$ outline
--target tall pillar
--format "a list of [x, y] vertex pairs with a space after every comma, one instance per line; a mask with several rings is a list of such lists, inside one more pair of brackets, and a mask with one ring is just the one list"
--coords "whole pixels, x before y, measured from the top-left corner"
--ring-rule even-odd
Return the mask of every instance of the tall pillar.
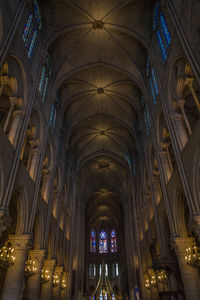
[[200, 278], [198, 272], [198, 270], [188, 265], [185, 259], [186, 253], [186, 248], [191, 247], [195, 239], [191, 238], [180, 238], [176, 237], [178, 238], [174, 238], [175, 248], [179, 265], [180, 270], [184, 288], [185, 293], [186, 297], [187, 300], [199, 300], [200, 298], [200, 286], [199, 281], [200, 283]]
[[27, 295], [28, 299], [32, 300], [39, 299], [40, 290], [41, 278], [41, 272], [44, 260], [45, 250], [32, 250], [29, 252], [31, 259], [32, 260], [36, 262], [35, 266], [37, 269], [36, 274], [29, 278], [28, 281]]
[[14, 252], [15, 257], [16, 257], [14, 265], [8, 268], [6, 275], [1, 299], [4, 300], [21, 300], [22, 298], [24, 283], [24, 273], [25, 263], [27, 256], [28, 249], [28, 244], [30, 236], [28, 235], [10, 235], [8, 240], [12, 243], [11, 244], [15, 251]]
[[40, 299], [43, 300], [51, 300], [52, 298], [52, 291], [53, 281], [53, 277], [56, 261], [54, 260], [45, 260], [44, 264], [45, 270], [46, 268], [49, 272], [48, 275], [50, 276], [49, 281], [46, 283], [42, 284], [41, 291], [41, 295]]
[[54, 275], [57, 276], [57, 280], [59, 281], [58, 285], [54, 286], [53, 287], [53, 300], [60, 300], [60, 295], [62, 283], [62, 276], [63, 268], [62, 266], [58, 266], [55, 268], [55, 272]]

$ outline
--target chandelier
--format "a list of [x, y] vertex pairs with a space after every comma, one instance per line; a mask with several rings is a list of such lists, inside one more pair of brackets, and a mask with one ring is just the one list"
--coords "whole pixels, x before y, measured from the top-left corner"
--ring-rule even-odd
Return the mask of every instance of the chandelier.
[[6, 242], [4, 246], [0, 249], [0, 268], [7, 268], [13, 265], [15, 260], [14, 252], [14, 248], [11, 247], [11, 243], [10, 242]]
[[195, 241], [191, 248], [190, 247], [186, 248], [186, 254], [185, 259], [188, 265], [193, 266], [191, 267], [199, 268], [200, 266], [200, 248], [196, 245]]
[[59, 276], [56, 274], [54, 274], [53, 277], [53, 287], [57, 287], [60, 283]]
[[145, 287], [148, 289], [155, 288], [157, 287], [159, 282], [163, 284], [166, 284], [168, 279], [167, 273], [165, 269], [158, 269], [154, 270], [153, 268], [149, 268], [146, 272], [145, 275], [146, 279], [145, 280]]
[[65, 289], [67, 287], [66, 280], [64, 278], [62, 281], [61, 289]]
[[168, 279], [166, 270], [162, 269], [158, 269], [156, 272], [156, 276], [158, 281], [164, 284], [168, 282], [167, 281]]
[[48, 282], [50, 278], [49, 271], [50, 270], [48, 270], [43, 267], [41, 275], [41, 282], [44, 284]]
[[25, 275], [26, 277], [30, 277], [36, 274], [37, 269], [38, 268], [33, 265], [35, 265], [35, 261], [31, 259], [31, 258], [28, 254], [28, 258], [25, 264]]

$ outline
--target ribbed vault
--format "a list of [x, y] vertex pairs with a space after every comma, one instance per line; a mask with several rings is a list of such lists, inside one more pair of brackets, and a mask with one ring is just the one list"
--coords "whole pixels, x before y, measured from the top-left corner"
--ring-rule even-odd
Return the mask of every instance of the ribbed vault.
[[139, 0], [126, 1], [116, 0], [105, 0], [101, 1], [93, 0], [64, 1], [50, 0], [47, 4], [41, 3], [42, 8], [47, 11], [46, 28], [48, 33], [46, 43], [52, 57], [54, 68], [54, 91], [59, 97], [63, 114], [63, 125], [65, 133], [65, 145], [68, 157], [75, 170], [79, 196], [84, 206], [87, 206], [87, 216], [89, 227], [96, 226], [103, 222], [115, 225], [119, 223], [121, 206], [125, 205], [128, 190], [127, 181], [131, 176], [133, 162], [136, 151], [137, 137], [141, 91], [145, 94], [145, 70], [151, 26], [153, 1]]

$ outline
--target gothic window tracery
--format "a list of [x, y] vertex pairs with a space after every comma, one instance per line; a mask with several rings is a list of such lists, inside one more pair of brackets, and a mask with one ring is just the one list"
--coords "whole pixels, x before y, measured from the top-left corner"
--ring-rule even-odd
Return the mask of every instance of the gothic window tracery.
[[171, 37], [170, 31], [169, 31], [167, 23], [163, 13], [160, 9], [159, 7], [159, 3], [157, 2], [155, 7], [153, 25], [153, 30], [156, 31], [156, 35], [159, 47], [162, 56], [163, 64], [166, 61], [168, 52], [171, 42], [172, 38]]
[[114, 230], [112, 230], [111, 235], [111, 253], [113, 253], [117, 252], [117, 240], [116, 231]]
[[22, 36], [22, 40], [23, 39], [26, 51], [30, 60], [32, 60], [33, 54], [34, 56], [34, 51], [37, 43], [38, 37], [42, 27], [41, 20], [40, 10], [38, 4], [36, 0], [34, 0], [32, 9], [31, 9], [25, 23], [23, 32]]
[[155, 74], [155, 72], [152, 66], [151, 65], [150, 60], [148, 57], [147, 64], [147, 72], [149, 88], [153, 99], [153, 103], [155, 104], [157, 103], [158, 93], [158, 89], [157, 82]]
[[99, 238], [99, 253], [103, 254], [104, 253], [108, 253], [108, 245], [107, 234], [103, 229], [100, 233]]
[[96, 233], [94, 229], [92, 229], [90, 235], [90, 252], [95, 253], [96, 253]]
[[[45, 62], [42, 69], [39, 85], [39, 92], [43, 103], [45, 103], [47, 93], [48, 89], [49, 82], [51, 73], [51, 63], [49, 54], [47, 54]], [[54, 114], [55, 116], [55, 111]]]

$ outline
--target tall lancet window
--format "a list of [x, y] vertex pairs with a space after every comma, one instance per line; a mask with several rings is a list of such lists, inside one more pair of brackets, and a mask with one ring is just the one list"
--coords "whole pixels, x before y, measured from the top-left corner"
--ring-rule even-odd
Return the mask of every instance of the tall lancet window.
[[107, 253], [108, 251], [108, 245], [107, 234], [103, 229], [100, 233], [99, 238], [99, 253]]
[[168, 26], [163, 13], [160, 9], [159, 4], [158, 2], [155, 7], [154, 17], [153, 24], [153, 30], [156, 31], [157, 40], [159, 45], [160, 50], [162, 57], [163, 62], [164, 64], [167, 58], [167, 54], [172, 40], [170, 32], [168, 28]]
[[51, 72], [51, 65], [49, 53], [46, 57], [46, 59], [44, 65], [43, 65], [41, 74], [39, 86], [39, 90], [42, 100], [43, 103], [45, 103], [46, 96], [47, 94], [48, 88]]
[[117, 239], [116, 232], [117, 231], [113, 230], [111, 232], [111, 253], [113, 253], [117, 252]]
[[94, 229], [92, 229], [90, 235], [90, 252], [92, 253], [96, 253], [96, 233]]
[[31, 60], [33, 56], [36, 44], [38, 39], [39, 33], [41, 29], [41, 17], [39, 8], [38, 4], [36, 0], [33, 1], [33, 6], [29, 13], [29, 14], [26, 19], [22, 36], [27, 54], [30, 59]]

